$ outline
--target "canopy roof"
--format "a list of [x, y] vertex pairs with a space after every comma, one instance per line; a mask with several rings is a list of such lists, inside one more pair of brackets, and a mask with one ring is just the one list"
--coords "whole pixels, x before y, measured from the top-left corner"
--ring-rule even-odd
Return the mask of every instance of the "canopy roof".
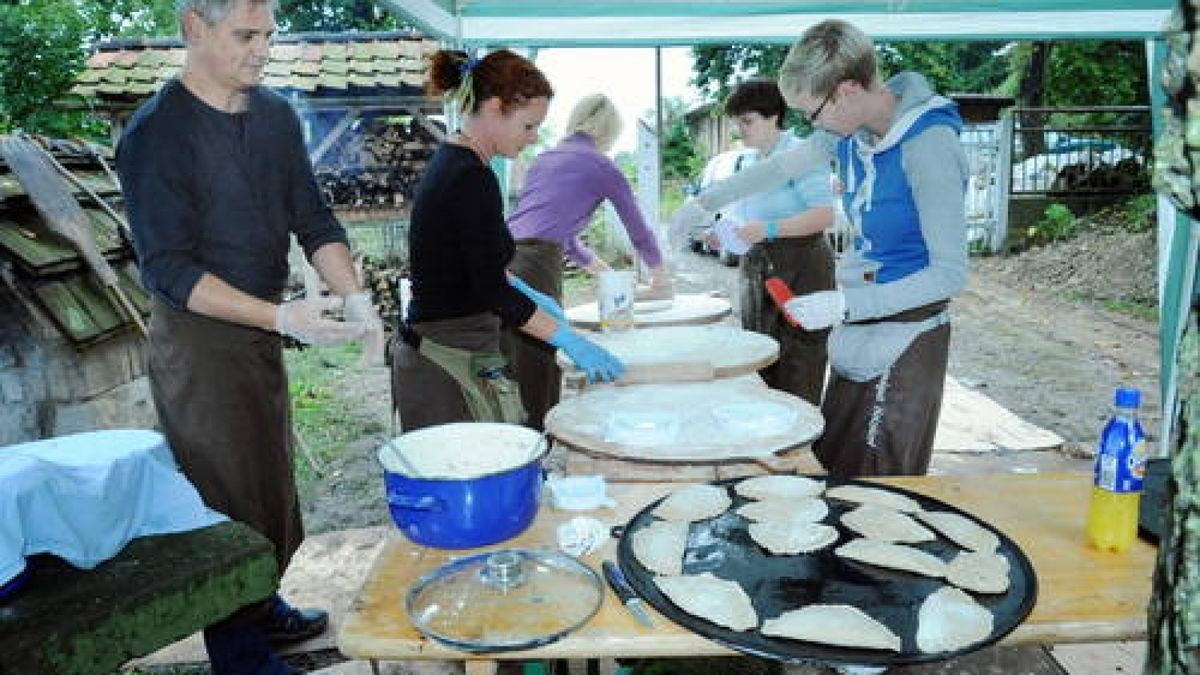
[[1176, 0], [862, 0], [833, 2], [829, 0], [628, 0], [621, 2], [598, 2], [587, 0], [375, 0], [380, 5], [418, 25], [431, 36], [466, 45], [553, 46], [688, 45], [703, 43], [791, 43], [809, 26], [831, 17], [852, 22], [878, 41], [943, 40], [1056, 39], [1137, 39], [1160, 35]]

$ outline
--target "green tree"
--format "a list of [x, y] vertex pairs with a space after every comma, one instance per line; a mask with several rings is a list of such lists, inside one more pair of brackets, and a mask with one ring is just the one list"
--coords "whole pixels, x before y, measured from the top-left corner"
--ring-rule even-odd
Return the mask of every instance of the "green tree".
[[393, 14], [382, 9], [372, 0], [281, 0], [278, 18], [281, 28], [286, 32], [316, 32], [373, 31], [392, 30], [404, 27]]
[[32, 132], [62, 135], [77, 132], [83, 123], [82, 115], [65, 113], [55, 107], [55, 103], [71, 85], [75, 75], [84, 64], [87, 24], [76, 3], [69, 0], [22, 0], [15, 3], [0, 5], [0, 133], [22, 128]]
[[663, 180], [688, 179], [696, 175], [702, 169], [704, 161], [698, 154], [688, 129], [684, 103], [678, 98], [663, 99], [663, 120], [664, 130], [660, 143], [662, 174]]

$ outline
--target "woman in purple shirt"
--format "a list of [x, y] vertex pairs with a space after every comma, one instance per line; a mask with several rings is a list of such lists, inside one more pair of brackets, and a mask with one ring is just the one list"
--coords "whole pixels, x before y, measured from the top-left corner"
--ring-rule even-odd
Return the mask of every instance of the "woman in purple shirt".
[[[651, 270], [651, 288], [646, 297], [664, 298], [672, 295], [671, 279], [654, 235], [641, 213], [629, 184], [615, 163], [606, 155], [622, 129], [620, 115], [611, 101], [604, 94], [592, 94], [581, 99], [574, 107], [567, 121], [565, 137], [554, 147], [541, 153], [529, 168], [516, 208], [507, 222], [518, 249], [508, 270], [534, 288], [561, 302], [563, 291], [563, 255], [593, 275], [611, 268], [579, 239], [599, 205], [606, 199], [613, 204], [637, 252]], [[543, 415], [559, 401], [561, 373], [554, 360], [554, 350], [542, 342], [530, 339], [516, 331], [508, 331], [501, 345], [520, 386], [523, 403], [529, 415], [528, 425], [541, 430]]]

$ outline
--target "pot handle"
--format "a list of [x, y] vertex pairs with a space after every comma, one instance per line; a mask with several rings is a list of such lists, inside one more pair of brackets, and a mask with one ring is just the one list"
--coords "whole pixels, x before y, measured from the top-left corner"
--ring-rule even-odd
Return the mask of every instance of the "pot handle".
[[440, 512], [445, 510], [444, 502], [440, 499], [432, 495], [408, 495], [396, 492], [389, 491], [387, 495], [387, 501], [390, 506], [398, 508], [420, 511], [436, 511]]

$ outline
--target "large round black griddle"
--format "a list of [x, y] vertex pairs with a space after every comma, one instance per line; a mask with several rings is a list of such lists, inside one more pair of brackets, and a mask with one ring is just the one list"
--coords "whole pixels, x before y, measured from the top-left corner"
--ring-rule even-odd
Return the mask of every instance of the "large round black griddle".
[[[762, 635], [756, 630], [734, 631], [682, 611], [653, 584], [653, 574], [638, 562], [632, 551], [631, 535], [656, 520], [651, 514], [658, 501], [642, 509], [625, 527], [618, 548], [618, 562], [635, 591], [665, 616], [685, 628], [730, 648], [757, 656], [797, 663], [893, 665], [939, 661], [979, 649], [1000, 640], [1026, 619], [1037, 599], [1037, 579], [1030, 561], [1012, 540], [975, 516], [938, 500], [900, 488], [855, 480], [828, 480], [828, 486], [851, 484], [884, 489], [916, 499], [925, 510], [957, 512], [996, 533], [1001, 541], [998, 552], [1010, 562], [1010, 586], [1006, 594], [967, 593], [994, 614], [994, 629], [987, 639], [954, 652], [922, 653], [916, 646], [917, 613], [925, 598], [948, 581], [842, 559], [833, 554], [835, 548], [858, 536], [840, 523], [841, 515], [858, 505], [827, 498], [830, 514], [821, 522], [838, 528], [840, 536], [836, 543], [814, 553], [786, 556], [771, 555], [750, 538], [747, 520], [733, 512], [748, 501], [732, 490], [735, 479], [714, 482], [728, 488], [734, 504], [719, 517], [691, 524], [683, 568], [684, 574], [699, 574], [708, 571], [721, 578], [739, 582], [751, 599], [761, 622], [808, 604], [848, 604], [856, 607], [887, 626], [902, 639], [902, 652], [842, 647]], [[939, 534], [938, 540], [914, 545], [948, 562], [962, 549]]]

